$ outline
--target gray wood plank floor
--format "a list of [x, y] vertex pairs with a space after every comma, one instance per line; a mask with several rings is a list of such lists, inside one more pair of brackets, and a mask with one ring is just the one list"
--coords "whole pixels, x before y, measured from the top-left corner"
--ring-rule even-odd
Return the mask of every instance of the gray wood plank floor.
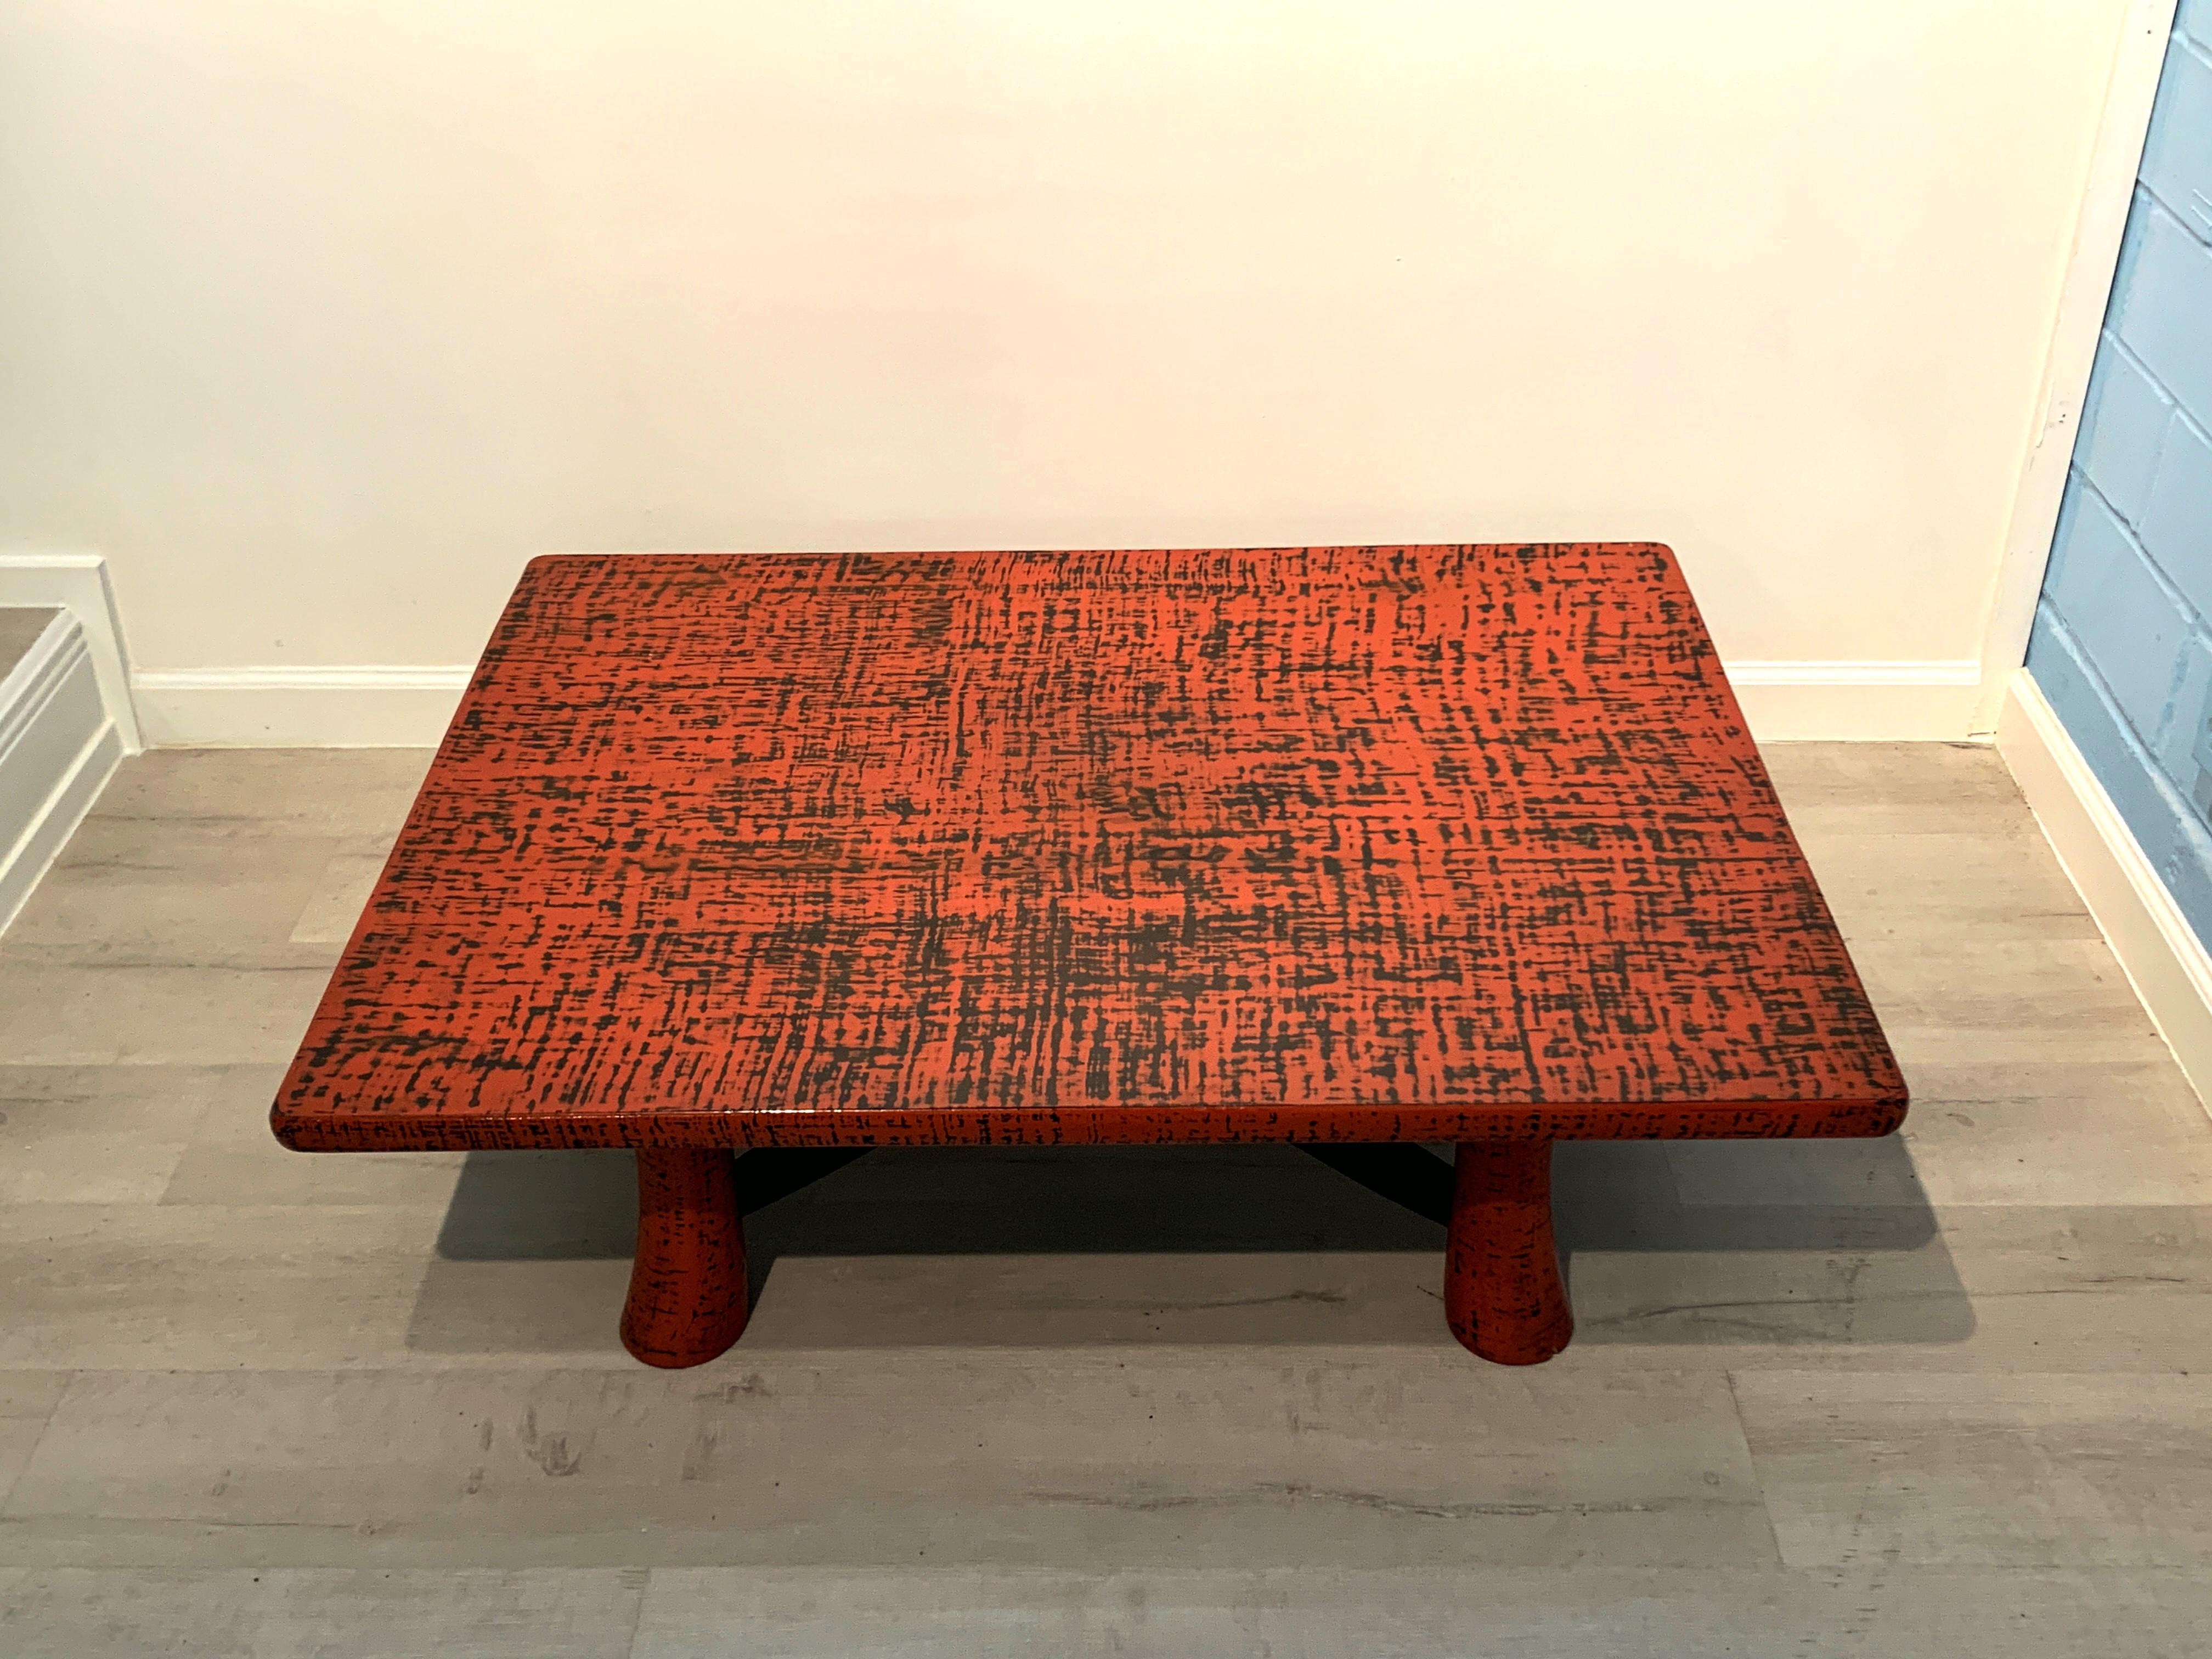
[[1782, 745], [1768, 757], [1916, 1089], [1907, 1132], [1887, 1141], [1564, 1146], [1556, 1182], [1580, 1334], [1561, 1359], [1528, 1372], [1484, 1366], [1451, 1344], [1440, 1316], [1440, 1231], [1286, 1149], [878, 1153], [755, 1218], [755, 1323], [722, 1361], [676, 1375], [635, 1367], [614, 1340], [634, 1204], [623, 1154], [302, 1158], [268, 1139], [269, 1097], [428, 758], [417, 751], [160, 752], [128, 763], [0, 945], [0, 1653], [990, 1655], [1047, 1650], [1193, 1654], [2178, 1655], [2204, 1651], [2212, 1611], [2212, 1131], [1991, 751], [1950, 745]]

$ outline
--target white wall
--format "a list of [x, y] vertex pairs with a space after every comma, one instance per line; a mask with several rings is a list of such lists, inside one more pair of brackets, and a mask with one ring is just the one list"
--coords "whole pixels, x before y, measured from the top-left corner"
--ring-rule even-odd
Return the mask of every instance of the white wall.
[[1205, 3], [1203, 0], [861, 0], [792, 5], [721, 1], [8, 0], [0, 13], [0, 546], [106, 551], [137, 662], [154, 670], [471, 661], [522, 560], [544, 550], [1265, 543], [1376, 538], [1653, 538], [1680, 550], [1725, 657], [1954, 663], [1976, 656], [2124, 0], [1577, 0]]

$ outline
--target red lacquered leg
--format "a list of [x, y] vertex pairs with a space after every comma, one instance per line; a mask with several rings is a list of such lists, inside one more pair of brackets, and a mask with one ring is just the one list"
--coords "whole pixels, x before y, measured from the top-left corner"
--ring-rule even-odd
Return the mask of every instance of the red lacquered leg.
[[738, 1339], [746, 1322], [748, 1290], [742, 1229], [729, 1151], [641, 1148], [636, 1152], [641, 1201], [636, 1255], [619, 1333], [624, 1346], [635, 1358], [654, 1366], [674, 1368], [699, 1364], [723, 1352]]
[[1463, 1143], [1457, 1147], [1453, 1204], [1447, 1243], [1445, 1303], [1449, 1326], [1458, 1341], [1480, 1356], [1503, 1364], [1532, 1364], [1550, 1358], [1566, 1346], [1572, 1334], [1572, 1316], [1561, 1281], [1553, 1235], [1550, 1195], [1552, 1143], [1547, 1139]]

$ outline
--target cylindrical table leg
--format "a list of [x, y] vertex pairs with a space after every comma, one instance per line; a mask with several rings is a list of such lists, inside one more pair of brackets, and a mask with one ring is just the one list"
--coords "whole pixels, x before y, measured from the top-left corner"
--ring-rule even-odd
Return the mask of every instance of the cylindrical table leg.
[[1445, 1303], [1449, 1326], [1458, 1341], [1480, 1356], [1500, 1364], [1530, 1364], [1550, 1358], [1566, 1346], [1572, 1334], [1572, 1317], [1559, 1270], [1550, 1200], [1551, 1142], [1547, 1140], [1499, 1140], [1462, 1144], [1457, 1147], [1453, 1203], [1447, 1243]]
[[733, 1179], [733, 1157], [727, 1150], [640, 1148], [636, 1151], [640, 1196], [637, 1248], [619, 1334], [629, 1353], [648, 1364], [672, 1369], [698, 1364], [720, 1355], [737, 1340], [746, 1322], [748, 1291], [742, 1228]]

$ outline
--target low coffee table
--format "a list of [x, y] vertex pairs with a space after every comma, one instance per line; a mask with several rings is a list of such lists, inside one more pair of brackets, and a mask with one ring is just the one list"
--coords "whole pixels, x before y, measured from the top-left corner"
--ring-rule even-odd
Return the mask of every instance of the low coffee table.
[[1905, 1086], [1759, 758], [1672, 555], [1659, 545], [1553, 545], [880, 555], [556, 557], [532, 561], [507, 606], [282, 1087], [272, 1126], [299, 1150], [635, 1147], [642, 1206], [623, 1340], [650, 1364], [698, 1364], [738, 1338], [748, 1310], [732, 1149], [1026, 1143], [1456, 1142], [1444, 1280], [1449, 1327], [1476, 1354], [1511, 1364], [1550, 1358], [1572, 1329], [1553, 1241], [1548, 1170], [1556, 1139], [1881, 1135], [1903, 1120]]

